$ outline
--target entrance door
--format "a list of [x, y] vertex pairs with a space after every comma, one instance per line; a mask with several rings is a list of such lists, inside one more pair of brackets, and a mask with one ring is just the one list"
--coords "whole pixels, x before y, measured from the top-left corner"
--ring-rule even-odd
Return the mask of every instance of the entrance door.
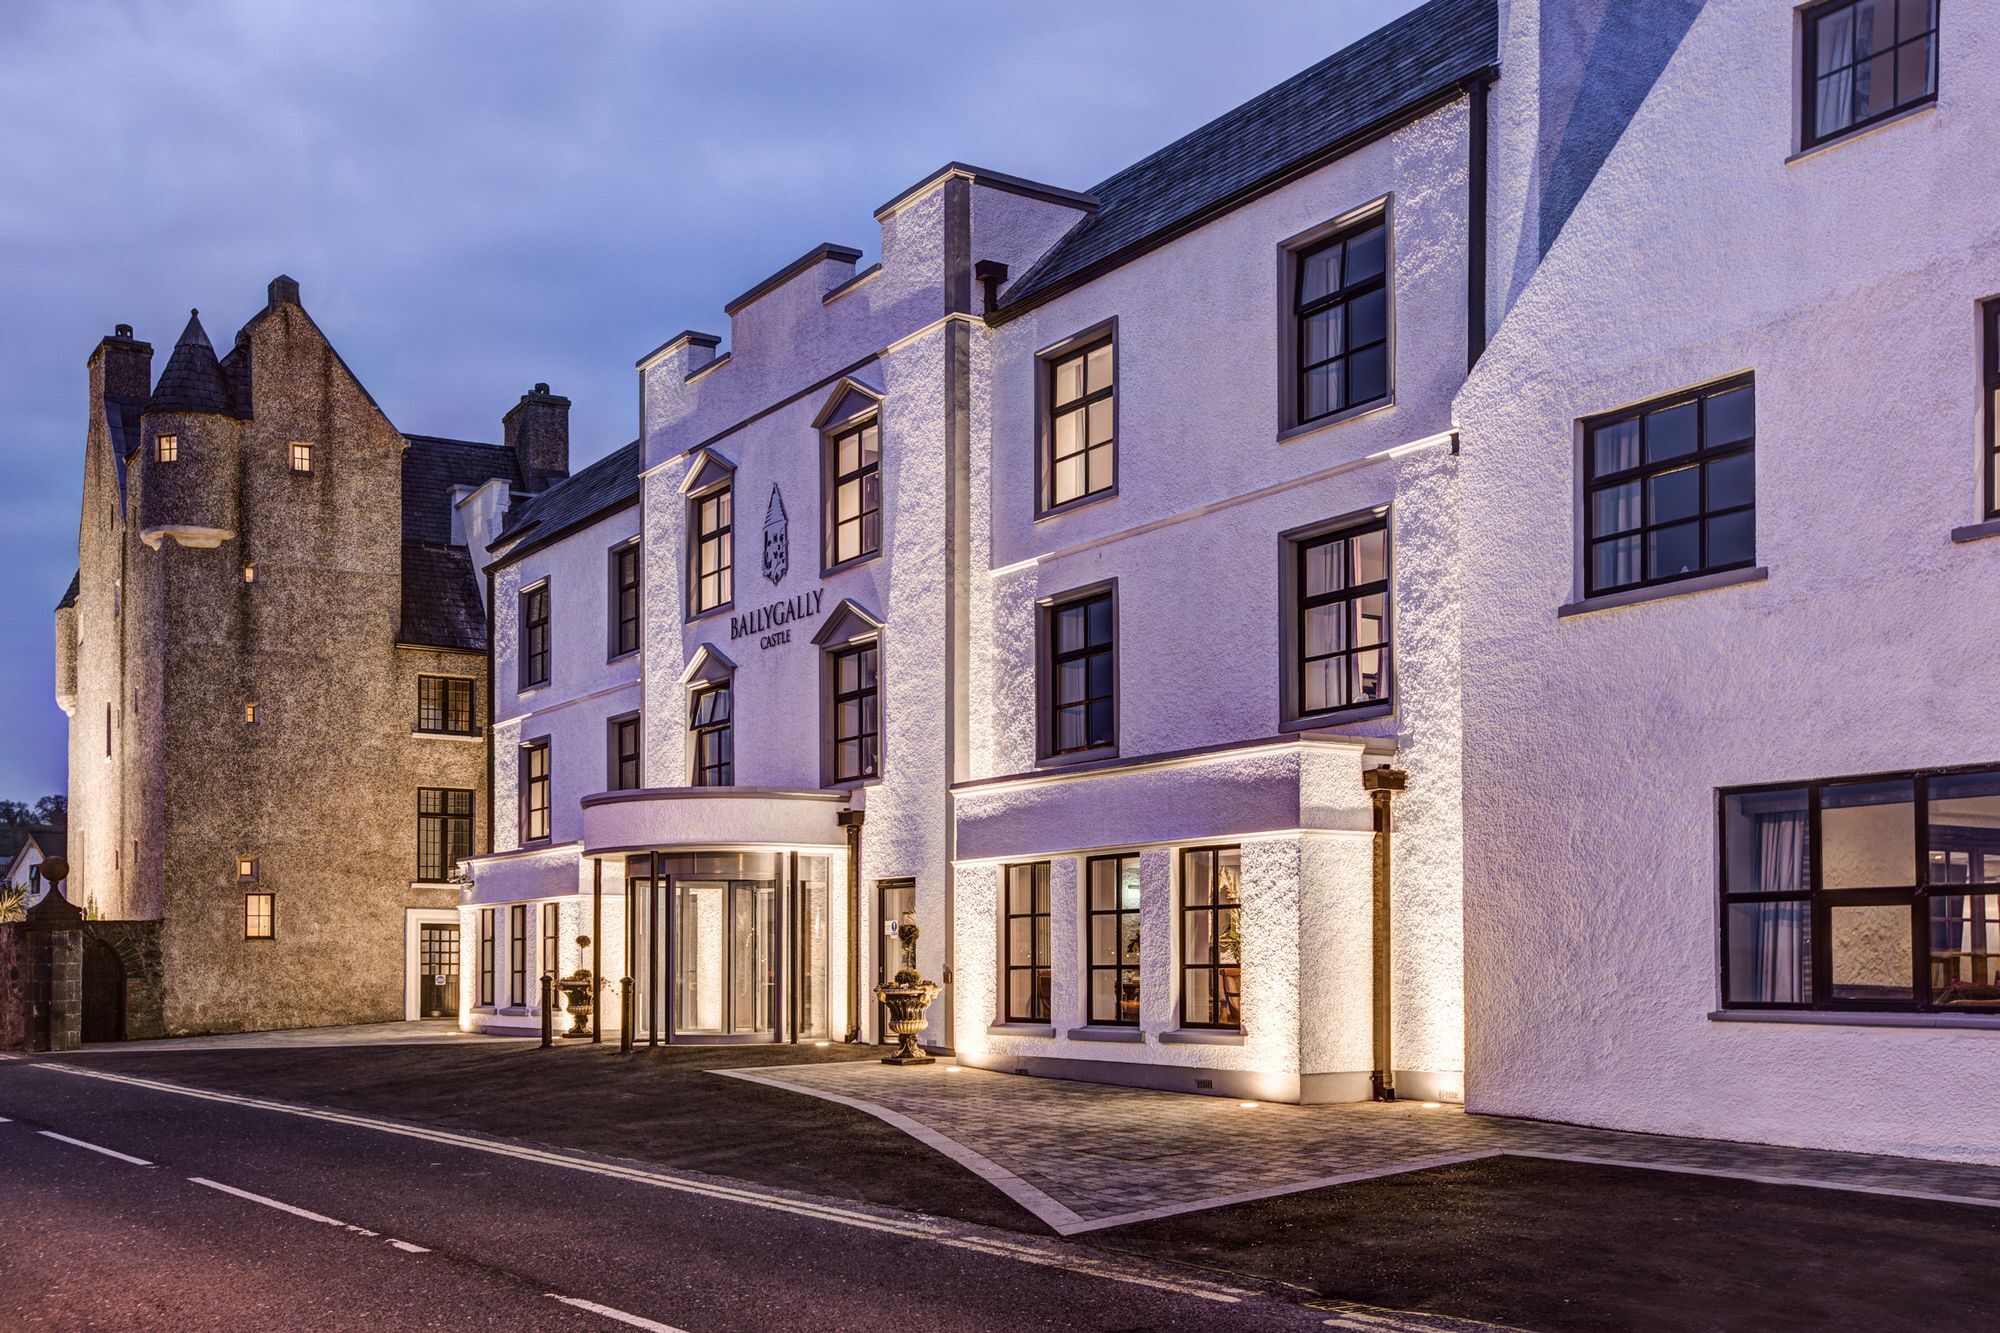
[[[878, 883], [878, 982], [890, 984], [901, 967], [901, 948], [898, 930], [905, 917], [915, 913], [915, 883], [910, 880], [891, 880]], [[877, 1041], [887, 1041], [889, 1015], [886, 1007], [877, 1005]]]
[[673, 884], [674, 914], [675, 1031], [680, 1034], [717, 1037], [771, 1037], [775, 1034], [778, 951], [778, 886], [772, 881], [676, 879]]
[[82, 992], [81, 1039], [86, 1043], [124, 1040], [125, 974], [121, 959], [111, 946], [94, 936], [86, 936], [82, 961]]
[[455, 924], [420, 924], [419, 947], [420, 981], [420, 1018], [457, 1017], [459, 1012], [459, 926]]

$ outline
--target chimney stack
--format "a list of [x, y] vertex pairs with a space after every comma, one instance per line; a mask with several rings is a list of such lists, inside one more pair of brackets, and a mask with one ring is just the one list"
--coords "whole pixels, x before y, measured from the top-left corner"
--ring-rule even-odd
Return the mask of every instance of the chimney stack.
[[503, 418], [504, 444], [515, 452], [524, 488], [531, 492], [538, 492], [569, 475], [569, 441], [568, 418], [570, 400], [550, 393], [548, 383], [538, 383]]
[[118, 324], [113, 334], [102, 339], [87, 362], [91, 373], [90, 391], [93, 401], [109, 398], [137, 406], [145, 404], [152, 392], [151, 362], [153, 350], [150, 344], [135, 339], [130, 324]]
[[283, 304], [301, 305], [301, 295], [299, 283], [288, 275], [281, 274], [270, 282], [267, 289], [268, 305], [272, 307]]

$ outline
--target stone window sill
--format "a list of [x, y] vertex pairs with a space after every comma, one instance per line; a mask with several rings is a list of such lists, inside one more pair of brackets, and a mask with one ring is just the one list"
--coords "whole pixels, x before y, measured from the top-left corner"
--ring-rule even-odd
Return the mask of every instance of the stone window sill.
[[1127, 1043], [1139, 1044], [1144, 1042], [1144, 1033], [1138, 1028], [1103, 1026], [1086, 1026], [1069, 1029], [1065, 1034], [1070, 1040], [1081, 1041]]
[[1388, 395], [1346, 408], [1338, 412], [1303, 423], [1284, 428], [1277, 434], [1277, 443], [1283, 444], [1395, 407], [1395, 396], [1392, 390]]
[[411, 730], [411, 738], [479, 743], [483, 742], [485, 738], [481, 732], [466, 733], [424, 730]]
[[1951, 530], [1950, 537], [1954, 543], [1966, 543], [2000, 535], [2000, 517], [1975, 524], [1957, 527]]
[[987, 1034], [994, 1036], [1038, 1037], [1053, 1038], [1055, 1034], [1053, 1026], [1021, 1023], [1009, 1023], [1004, 1022], [988, 1025]]
[[1278, 729], [1282, 733], [1325, 730], [1335, 731], [1349, 724], [1376, 720], [1393, 716], [1395, 712], [1394, 700], [1385, 701], [1302, 717], [1289, 717], [1283, 720]]
[[1767, 580], [1769, 568], [1758, 566], [1749, 568], [1695, 576], [1669, 583], [1602, 594], [1585, 598], [1557, 607], [1558, 619]]
[[1163, 1044], [1214, 1045], [1242, 1045], [1245, 1041], [1245, 1034], [1239, 1030], [1213, 1029], [1176, 1029], [1159, 1033], [1158, 1040]]
[[1906, 108], [1883, 118], [1837, 134], [1794, 153], [1785, 159], [1785, 165], [1789, 166], [1832, 149], [1858, 140], [1890, 127], [1933, 112], [1938, 104], [1934, 100]]
[[1715, 1010], [1706, 1015], [1711, 1022], [1770, 1023], [1803, 1025], [1863, 1027], [1982, 1029], [2000, 1032], [2000, 1013], [1888, 1013], [1864, 1011], [1845, 1012], [1822, 1010]]

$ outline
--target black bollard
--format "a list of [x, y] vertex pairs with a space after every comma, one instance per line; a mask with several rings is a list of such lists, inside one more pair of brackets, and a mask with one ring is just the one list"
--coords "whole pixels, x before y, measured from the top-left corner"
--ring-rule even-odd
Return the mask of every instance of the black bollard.
[[545, 1049], [553, 1045], [554, 976], [550, 973], [543, 973], [540, 978], [541, 1000], [541, 1047]]
[[628, 976], [621, 979], [621, 1033], [620, 1046], [621, 1054], [630, 1054], [634, 1048], [633, 1031], [635, 1019], [635, 998], [632, 978]]

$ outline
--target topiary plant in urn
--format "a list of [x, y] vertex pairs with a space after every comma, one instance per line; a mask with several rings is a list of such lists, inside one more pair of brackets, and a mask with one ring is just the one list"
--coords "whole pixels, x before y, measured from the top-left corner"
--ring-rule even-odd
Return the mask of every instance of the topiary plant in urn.
[[902, 966], [891, 982], [876, 985], [876, 998], [890, 1012], [889, 1028], [898, 1038], [898, 1049], [881, 1062], [893, 1065], [919, 1065], [935, 1063], [934, 1058], [919, 1049], [916, 1038], [927, 1026], [926, 1011], [941, 989], [937, 983], [923, 979], [916, 969], [916, 944], [922, 932], [907, 914], [897, 930], [902, 956]]

